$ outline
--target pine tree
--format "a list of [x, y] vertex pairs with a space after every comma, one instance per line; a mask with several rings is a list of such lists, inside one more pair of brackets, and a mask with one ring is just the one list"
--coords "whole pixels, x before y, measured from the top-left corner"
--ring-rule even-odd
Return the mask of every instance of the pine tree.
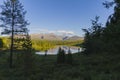
[[31, 39], [28, 33], [26, 33], [25, 37], [23, 41], [24, 41], [22, 45], [23, 47], [24, 53], [23, 53], [24, 67], [25, 71], [24, 69], [25, 72], [25, 76], [27, 77], [31, 77], [30, 76], [32, 73], [32, 71], [34, 63], [32, 49], [32, 44]]
[[119, 37], [120, 33], [120, 0], [115, 0], [112, 2], [105, 2], [104, 4], [107, 9], [106, 5], [107, 6], [109, 6], [109, 9], [114, 3], [114, 13], [111, 15], [109, 17], [107, 21], [105, 30], [104, 31], [104, 39], [106, 46], [106, 51], [112, 53], [119, 53], [120, 51], [119, 47], [120, 49], [120, 41], [119, 43], [120, 39], [120, 35]]
[[57, 63], [58, 63], [62, 62], [60, 61], [61, 57], [61, 51], [62, 51], [61, 47], [59, 47], [57, 55]]
[[30, 24], [25, 20], [25, 17], [26, 11], [24, 11], [24, 9], [22, 5], [19, 1], [20, 0], [5, 0], [3, 5], [1, 5], [2, 10], [0, 14], [0, 20], [2, 23], [0, 26], [4, 28], [4, 32], [3, 30], [2, 34], [7, 34], [11, 35], [11, 39], [10, 54], [10, 68], [12, 68], [13, 60], [12, 59], [13, 55], [14, 41], [14, 35], [20, 34], [20, 33], [28, 31], [27, 30], [26, 26]]
[[63, 49], [59, 48], [57, 56], [57, 62], [58, 64], [65, 63], [65, 51]]
[[61, 53], [61, 63], [65, 63], [65, 50], [62, 50]]
[[69, 48], [67, 56], [67, 60], [66, 60], [68, 64], [72, 64], [73, 63], [73, 59], [72, 54], [70, 49]]
[[101, 40], [102, 38], [103, 29], [101, 23], [97, 22], [99, 21], [99, 17], [97, 16], [96, 15], [95, 20], [92, 20], [92, 24], [91, 28], [87, 29], [83, 29], [83, 30], [85, 33], [85, 37], [83, 45], [83, 48], [85, 48], [84, 52], [85, 54], [98, 53], [102, 51], [103, 45], [103, 41]]

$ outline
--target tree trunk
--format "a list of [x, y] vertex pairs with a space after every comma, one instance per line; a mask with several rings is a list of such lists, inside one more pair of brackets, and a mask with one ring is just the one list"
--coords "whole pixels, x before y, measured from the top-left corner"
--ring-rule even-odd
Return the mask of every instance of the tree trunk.
[[11, 4], [13, 5], [12, 12], [12, 26], [11, 24], [12, 28], [11, 41], [10, 54], [10, 65], [9, 65], [11, 69], [13, 65], [13, 52], [14, 40], [14, 2]]

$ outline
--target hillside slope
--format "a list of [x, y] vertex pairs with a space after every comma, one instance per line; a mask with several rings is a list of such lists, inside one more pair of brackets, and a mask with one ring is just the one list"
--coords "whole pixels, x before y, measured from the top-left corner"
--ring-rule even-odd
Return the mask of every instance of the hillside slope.
[[83, 37], [77, 36], [63, 36], [54, 34], [50, 33], [52, 34], [31, 34], [31, 38], [34, 39], [40, 39], [43, 40], [41, 39], [46, 40], [79, 40], [83, 39]]

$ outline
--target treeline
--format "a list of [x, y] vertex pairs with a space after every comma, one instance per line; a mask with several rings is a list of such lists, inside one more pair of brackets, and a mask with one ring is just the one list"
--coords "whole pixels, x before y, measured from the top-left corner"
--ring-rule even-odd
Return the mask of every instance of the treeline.
[[56, 47], [54, 46], [56, 45], [51, 42], [47, 40], [32, 40], [32, 47], [36, 50], [41, 51], [39, 50], [44, 51], [50, 49]]
[[32, 40], [32, 46], [35, 50], [39, 50], [43, 51], [54, 48], [55, 47], [61, 45], [74, 46], [76, 46], [78, 44], [82, 44], [83, 40], [68, 40], [64, 41], [60, 40]]
[[10, 43], [10, 39], [7, 37], [1, 37], [0, 40], [0, 49], [9, 49]]
[[99, 19], [98, 15], [95, 19], [96, 20], [92, 20], [92, 27], [88, 29], [83, 29], [85, 32], [85, 39], [83, 44], [84, 50], [85, 48], [84, 53], [88, 54], [99, 53], [109, 53], [116, 54], [120, 52], [120, 48], [119, 50], [120, 46], [120, 2], [119, 0], [115, 0], [112, 2], [106, 2], [102, 4], [105, 5], [106, 8], [109, 8], [114, 5], [114, 13], [111, 15], [109, 17], [106, 23], [105, 27], [104, 28], [100, 22], [99, 24]]
[[[68, 40], [64, 41], [60, 40], [31, 40], [32, 42], [32, 47], [34, 50], [43, 51], [53, 48], [60, 45], [74, 46], [76, 46], [78, 44], [82, 44], [83, 40]], [[10, 43], [10, 39], [7, 37], [1, 37], [0, 40], [0, 44], [2, 49], [9, 49]], [[20, 43], [19, 42], [19, 44], [20, 44]], [[3, 45], [3, 46], [2, 47], [2, 45]]]
[[70, 46], [74, 46], [78, 44], [82, 44], [83, 42], [83, 40], [62, 40], [64, 41], [60, 40], [51, 40], [53, 41], [49, 41], [55, 45], [65, 45]]

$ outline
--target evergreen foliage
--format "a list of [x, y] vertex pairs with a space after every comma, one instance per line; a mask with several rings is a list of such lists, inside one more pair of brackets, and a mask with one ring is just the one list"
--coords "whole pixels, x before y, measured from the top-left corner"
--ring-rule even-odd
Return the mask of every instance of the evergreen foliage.
[[85, 48], [84, 52], [85, 54], [98, 53], [101, 51], [104, 46], [103, 45], [102, 39], [103, 35], [102, 37], [103, 29], [101, 23], [98, 23], [99, 19], [98, 15], [97, 17], [96, 15], [95, 20], [92, 20], [92, 27], [88, 29], [83, 29], [84, 33], [85, 31], [85, 36], [83, 46], [83, 48]]
[[73, 63], [73, 59], [72, 54], [70, 49], [69, 48], [66, 60], [68, 64], [72, 64]]
[[65, 51], [63, 49], [59, 48], [57, 56], [57, 63], [60, 64], [65, 63]]
[[20, 34], [27, 31], [26, 25], [27, 27], [28, 23], [25, 19], [26, 10], [25, 12], [24, 9], [22, 5], [19, 1], [20, 0], [5, 0], [3, 5], [1, 5], [2, 10], [0, 14], [0, 20], [2, 23], [1, 22], [0, 27], [3, 27], [4, 31], [3, 30], [2, 34], [10, 34], [11, 35], [11, 39], [10, 54], [10, 66], [12, 69], [12, 63], [13, 63], [12, 59], [13, 55], [14, 41], [14, 35]]
[[24, 42], [22, 46], [23, 46], [24, 54], [23, 52], [24, 65], [25, 76], [30, 77], [32, 73], [32, 71], [34, 64], [34, 60], [32, 50], [32, 44], [29, 34], [27, 32], [25, 39], [24, 37]]
[[[114, 9], [114, 13], [111, 15], [109, 17], [107, 21], [105, 30], [104, 31], [104, 40], [106, 44], [107, 50], [107, 52], [112, 53], [119, 53], [120, 51], [119, 47], [120, 49], [120, 41], [119, 43], [120, 39], [120, 35], [119, 37], [120, 33], [120, 0], [114, 0], [114, 5], [115, 3]], [[108, 6], [110, 4], [109, 2]]]
[[112, 53], [119, 53], [120, 51], [120, 41], [119, 43], [120, 39], [120, 35], [119, 37], [120, 33], [120, 0], [115, 0], [111, 2], [106, 2], [102, 4], [105, 5], [106, 8], [110, 8], [114, 3], [114, 13], [108, 17], [108, 20], [107, 20], [105, 28], [102, 28], [100, 24], [96, 22], [98, 22], [97, 16], [95, 21], [92, 21], [92, 26], [93, 24], [92, 28], [88, 29], [84, 29], [85, 33], [85, 41], [84, 39], [85, 43], [84, 41], [83, 46], [85, 49], [85, 51], [83, 51], [87, 54], [92, 53], [99, 53], [103, 52]]

